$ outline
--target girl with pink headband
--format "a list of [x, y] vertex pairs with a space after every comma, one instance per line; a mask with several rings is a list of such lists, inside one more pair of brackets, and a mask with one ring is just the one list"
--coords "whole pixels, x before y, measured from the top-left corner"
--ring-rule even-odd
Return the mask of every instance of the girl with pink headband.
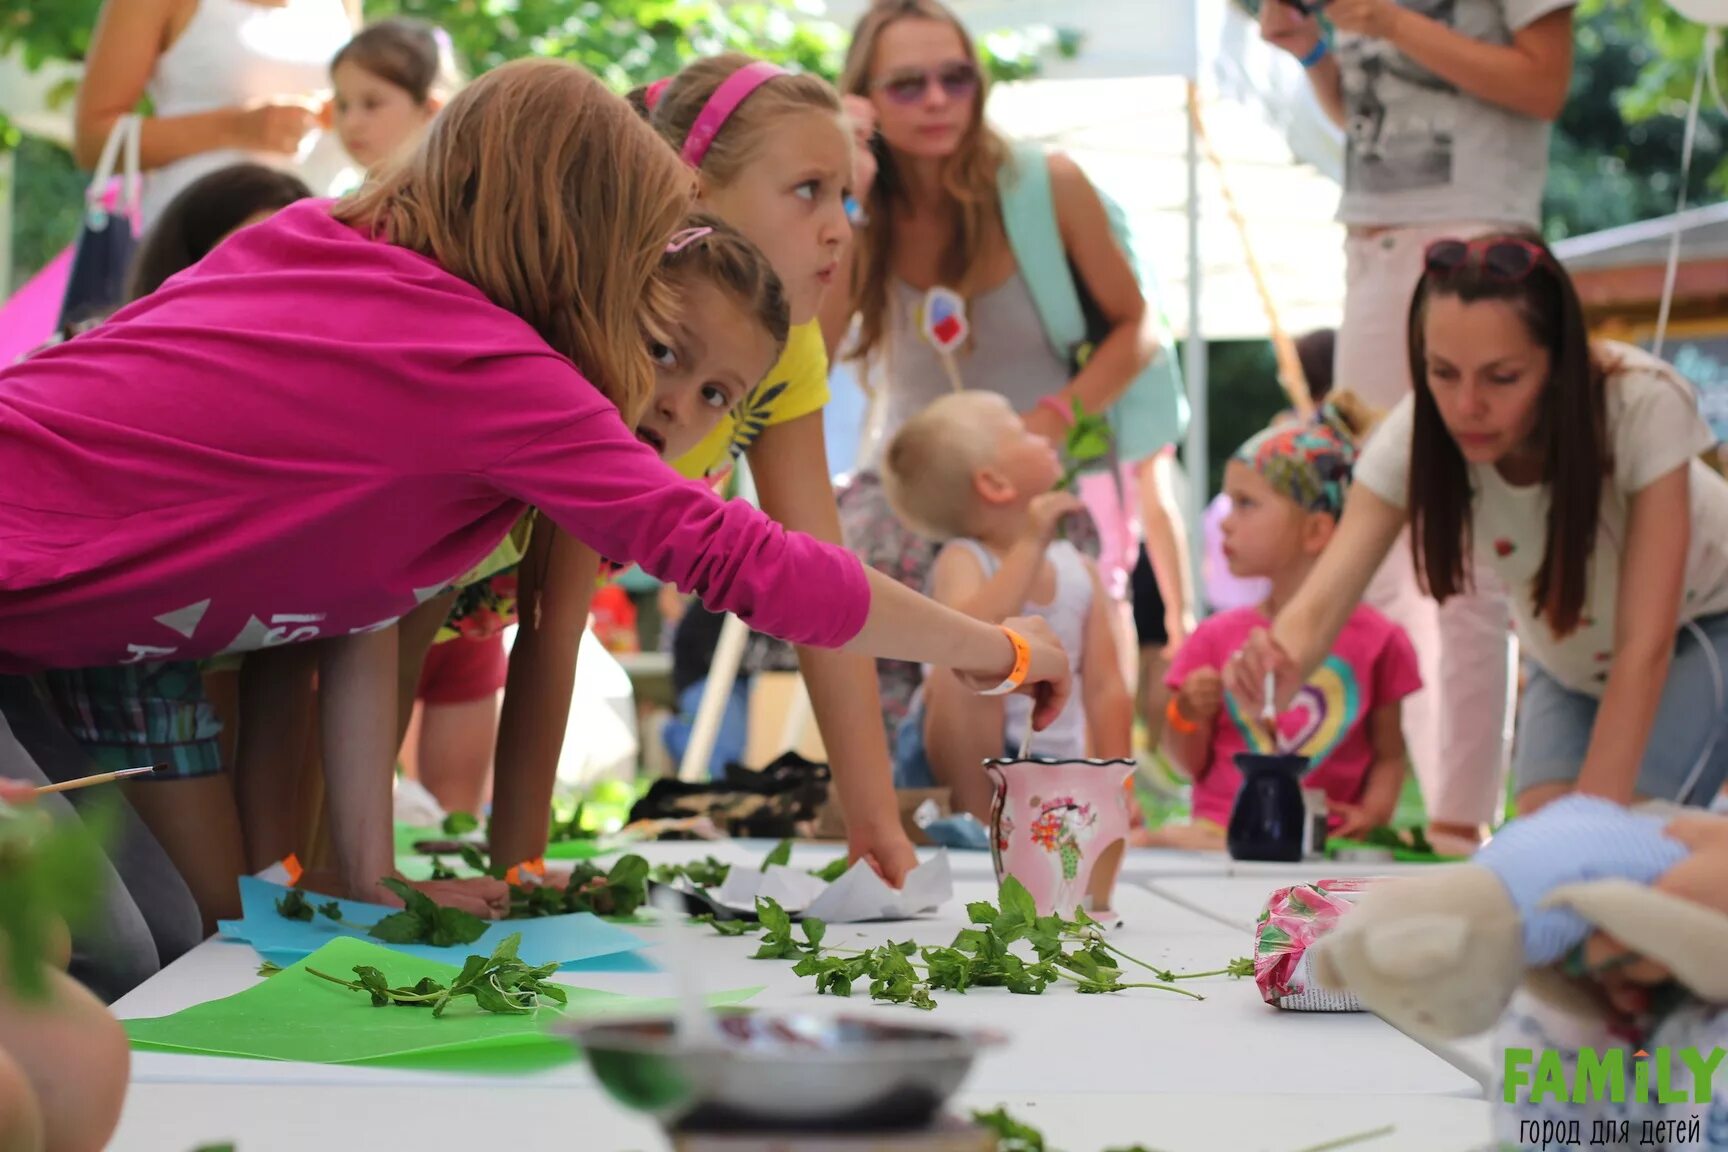
[[[696, 61], [677, 75], [632, 92], [631, 102], [699, 176], [698, 203], [759, 247], [781, 281], [792, 324], [785, 350], [771, 370], [698, 447], [670, 460], [676, 472], [718, 481], [746, 451], [763, 510], [785, 527], [838, 545], [842, 539], [826, 454], [822, 410], [829, 399], [827, 351], [815, 316], [852, 234], [845, 207], [853, 177], [853, 137], [836, 91], [823, 80], [735, 53]], [[523, 647], [529, 628], [519, 633], [501, 730], [492, 827], [494, 844], [531, 846], [545, 837], [542, 797], [550, 795], [565, 732], [576, 647], [557, 640], [565, 622], [574, 621], [578, 637], [596, 585], [599, 556], [561, 533], [536, 531], [521, 566], [518, 594], [550, 627], [552, 652]], [[866, 656], [799, 647], [798, 656], [846, 817], [852, 855], [870, 860], [895, 884], [917, 861], [898, 815], [873, 661]], [[535, 675], [515, 675], [518, 663], [535, 669]]]

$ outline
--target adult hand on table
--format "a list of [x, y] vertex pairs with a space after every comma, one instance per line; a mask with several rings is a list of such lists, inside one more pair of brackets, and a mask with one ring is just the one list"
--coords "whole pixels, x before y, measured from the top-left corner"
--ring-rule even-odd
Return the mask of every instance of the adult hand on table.
[[[1652, 887], [1661, 892], [1728, 915], [1728, 819], [1704, 814], [1679, 816], [1666, 825], [1666, 835], [1687, 847], [1691, 854], [1661, 876]], [[1632, 1016], [1649, 1010], [1651, 990], [1671, 979], [1672, 973], [1662, 964], [1639, 955], [1636, 948], [1599, 931], [1585, 942], [1584, 967], [1594, 974], [1616, 1008]]]
[[1298, 670], [1293, 660], [1264, 629], [1254, 629], [1241, 649], [1226, 660], [1223, 670], [1224, 689], [1239, 702], [1247, 715], [1259, 717], [1264, 709], [1265, 681], [1269, 672], [1274, 678], [1274, 708], [1281, 712], [1301, 686]]

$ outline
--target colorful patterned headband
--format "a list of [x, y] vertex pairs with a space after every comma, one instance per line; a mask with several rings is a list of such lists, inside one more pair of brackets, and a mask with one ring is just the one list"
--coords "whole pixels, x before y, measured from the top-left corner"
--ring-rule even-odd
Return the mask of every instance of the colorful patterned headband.
[[1358, 452], [1350, 428], [1337, 407], [1326, 403], [1308, 423], [1275, 426], [1253, 437], [1239, 449], [1232, 458], [1256, 470], [1279, 492], [1307, 511], [1340, 516]]
[[714, 140], [727, 120], [748, 96], [770, 79], [787, 74], [785, 69], [766, 61], [756, 61], [737, 70], [720, 85], [705, 104], [695, 120], [682, 148], [682, 157], [691, 168], [700, 168]]

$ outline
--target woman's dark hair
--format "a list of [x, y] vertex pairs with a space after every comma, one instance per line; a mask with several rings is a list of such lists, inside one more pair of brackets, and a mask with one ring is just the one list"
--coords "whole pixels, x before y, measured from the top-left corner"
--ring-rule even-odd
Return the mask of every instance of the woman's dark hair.
[[352, 38], [331, 60], [331, 71], [346, 61], [368, 73], [407, 92], [416, 104], [424, 105], [433, 97], [447, 98], [460, 87], [461, 79], [448, 38], [435, 26], [416, 19], [397, 17], [370, 24]]
[[1334, 361], [1336, 330], [1330, 327], [1310, 331], [1296, 340], [1295, 348], [1307, 385], [1310, 398], [1316, 406], [1320, 405], [1332, 391], [1334, 380]]
[[1536, 440], [1542, 455], [1542, 483], [1550, 496], [1544, 555], [1531, 590], [1533, 609], [1559, 637], [1575, 631], [1583, 615], [1589, 562], [1595, 546], [1603, 479], [1611, 465], [1606, 436], [1605, 366], [1593, 356], [1582, 306], [1572, 281], [1550, 251], [1533, 234], [1511, 233], [1475, 240], [1476, 249], [1497, 239], [1535, 245], [1543, 254], [1526, 276], [1515, 280], [1488, 272], [1475, 252], [1454, 270], [1425, 272], [1415, 290], [1409, 314], [1408, 339], [1414, 403], [1408, 499], [1418, 578], [1429, 595], [1440, 601], [1467, 590], [1466, 559], [1473, 547], [1471, 517], [1472, 488], [1466, 461], [1443, 422], [1428, 382], [1424, 323], [1429, 301], [1442, 295], [1465, 302], [1502, 301], [1515, 308], [1533, 339], [1549, 351], [1550, 370], [1540, 402]]
[[225, 237], [258, 213], [275, 211], [313, 195], [309, 187], [294, 175], [254, 163], [240, 163], [211, 172], [188, 185], [171, 201], [147, 231], [129, 269], [124, 300], [129, 303], [153, 292], [171, 277], [201, 260]]

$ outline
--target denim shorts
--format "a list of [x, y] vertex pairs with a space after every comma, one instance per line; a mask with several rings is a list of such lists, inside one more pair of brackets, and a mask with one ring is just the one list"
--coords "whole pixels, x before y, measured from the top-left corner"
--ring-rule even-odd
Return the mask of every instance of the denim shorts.
[[[897, 731], [892, 752], [894, 785], [896, 789], [926, 789], [938, 787], [933, 767], [928, 757], [924, 736], [925, 709], [921, 692], [914, 698], [912, 710], [901, 723]], [[1017, 750], [1010, 744], [1005, 744], [1003, 754], [1005, 758], [1016, 758]]]
[[[1707, 648], [1691, 627], [1681, 627], [1635, 789], [1638, 796], [1708, 807], [1728, 777], [1728, 711], [1718, 689], [1728, 690], [1728, 613], [1698, 619], [1695, 624], [1709, 641]], [[1586, 755], [1600, 700], [1565, 688], [1535, 662], [1526, 662], [1527, 682], [1519, 710], [1513, 764], [1515, 792], [1535, 785], [1575, 781]]]

